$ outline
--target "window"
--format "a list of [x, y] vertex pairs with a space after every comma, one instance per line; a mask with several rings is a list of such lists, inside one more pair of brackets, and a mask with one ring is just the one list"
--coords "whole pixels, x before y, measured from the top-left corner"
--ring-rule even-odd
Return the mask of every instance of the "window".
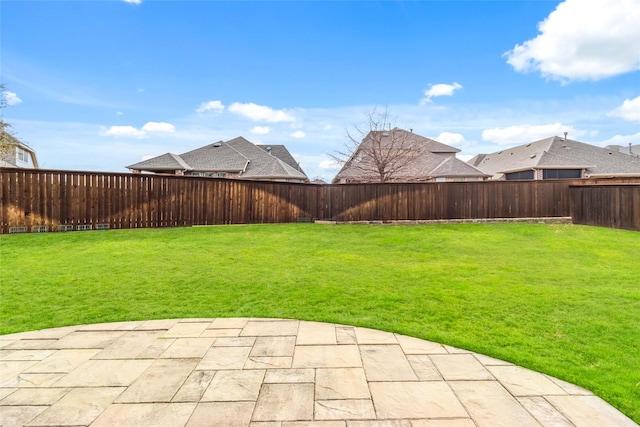
[[193, 171], [192, 176], [198, 177], [201, 176], [201, 173], [199, 172], [194, 172]]
[[505, 174], [506, 180], [527, 180], [534, 179], [534, 171], [532, 170], [525, 170], [527, 171], [522, 171], [510, 173]]
[[29, 156], [28, 152], [20, 147], [16, 147], [16, 156], [17, 160], [23, 162], [27, 163], [29, 160]]
[[543, 179], [572, 179], [581, 178], [581, 169], [544, 169], [543, 172]]
[[207, 177], [212, 177], [214, 176], [213, 172], [206, 172], [205, 175]]
[[227, 177], [227, 173], [225, 172], [218, 172], [217, 175], [218, 178], [225, 178]]
[[435, 182], [446, 182], [447, 180], [447, 178], [445, 177], [436, 177]]

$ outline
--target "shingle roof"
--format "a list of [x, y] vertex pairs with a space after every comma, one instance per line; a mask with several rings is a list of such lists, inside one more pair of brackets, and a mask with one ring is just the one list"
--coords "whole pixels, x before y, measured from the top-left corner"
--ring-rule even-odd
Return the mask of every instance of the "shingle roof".
[[451, 156], [452, 157], [447, 157], [435, 168], [430, 173], [435, 177], [475, 176], [479, 176], [479, 170], [476, 168], [455, 157]]
[[[198, 172], [234, 172], [239, 173], [241, 178], [266, 179], [286, 179], [307, 180], [306, 176], [302, 170], [289, 165], [287, 161], [297, 165], [293, 157], [284, 146], [272, 146], [278, 148], [270, 153], [242, 137], [238, 137], [225, 142], [221, 141], [207, 145], [180, 155], [169, 153], [128, 166], [129, 169], [156, 172], [175, 170], [180, 170]], [[279, 159], [277, 154], [282, 154], [285, 159]]]
[[608, 149], [572, 140], [555, 136], [527, 144], [505, 149], [494, 153], [477, 155], [467, 163], [496, 178], [500, 178], [504, 173], [535, 169], [586, 169], [588, 175], [626, 174], [640, 174], [640, 158]]
[[634, 145], [628, 145], [624, 146], [620, 145], [608, 145], [603, 148], [608, 149], [620, 152], [624, 154], [631, 154], [636, 156], [640, 156], [640, 144], [636, 144]]
[[131, 165], [125, 167], [129, 169], [144, 170], [191, 170], [190, 166], [179, 157], [179, 156], [172, 153], [168, 153]]
[[195, 171], [211, 171], [240, 172], [245, 170], [250, 159], [228, 143], [220, 141], [185, 153], [179, 156]]
[[300, 165], [295, 159], [284, 145], [255, 145], [264, 151], [274, 156], [283, 161], [290, 166], [295, 169], [303, 173], [304, 173]]
[[[345, 180], [355, 182], [367, 182], [378, 181], [379, 177], [374, 170], [375, 161], [361, 153], [367, 153], [368, 144], [372, 144], [374, 140], [379, 140], [382, 146], [389, 146], [393, 144], [390, 133], [394, 132], [393, 137], [399, 140], [406, 138], [407, 148], [412, 152], [406, 155], [411, 157], [411, 161], [404, 165], [391, 177], [390, 181], [401, 182], [425, 181], [439, 177], [485, 177], [486, 175], [474, 167], [456, 158], [455, 154], [461, 150], [439, 142], [395, 127], [392, 131], [371, 131], [364, 139], [354, 154], [335, 177], [334, 182]], [[399, 155], [400, 164], [407, 162]]]
[[283, 161], [275, 157], [271, 157], [268, 161], [259, 165], [252, 165], [252, 168], [246, 172], [243, 176], [247, 178], [276, 179], [301, 179], [303, 180], [307, 178], [305, 174], [293, 168]]

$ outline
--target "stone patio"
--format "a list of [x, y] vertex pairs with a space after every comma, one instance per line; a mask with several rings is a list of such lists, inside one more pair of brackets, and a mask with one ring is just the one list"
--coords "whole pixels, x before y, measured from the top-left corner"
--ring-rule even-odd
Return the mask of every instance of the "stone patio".
[[431, 342], [385, 332], [349, 326], [281, 319], [218, 318], [146, 321], [76, 326], [0, 336], [0, 426], [138, 426], [367, 427], [575, 426], [637, 426], [634, 422], [593, 394], [574, 385], [496, 359]]

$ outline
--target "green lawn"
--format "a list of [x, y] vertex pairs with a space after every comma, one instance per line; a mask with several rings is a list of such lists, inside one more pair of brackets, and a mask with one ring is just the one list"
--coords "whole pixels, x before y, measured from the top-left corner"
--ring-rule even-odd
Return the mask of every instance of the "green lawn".
[[640, 423], [640, 233], [583, 226], [531, 224], [481, 224], [405, 226], [340, 226], [309, 224], [234, 226], [11, 235], [0, 236], [0, 334], [83, 323], [166, 318], [239, 316], [295, 318], [364, 326], [405, 334], [469, 349], [549, 374], [590, 389]]

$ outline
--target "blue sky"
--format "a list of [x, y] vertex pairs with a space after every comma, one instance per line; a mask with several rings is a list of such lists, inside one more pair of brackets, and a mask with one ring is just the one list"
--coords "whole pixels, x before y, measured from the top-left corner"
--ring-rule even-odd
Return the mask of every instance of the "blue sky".
[[37, 151], [41, 168], [126, 172], [125, 166], [167, 152], [179, 154], [212, 142], [242, 136], [256, 143], [285, 144], [310, 176], [330, 180], [337, 171], [329, 156], [345, 145], [347, 132], [365, 124], [368, 112], [387, 110], [395, 125], [459, 148], [462, 159], [566, 132], [570, 138], [598, 145], [640, 143], [640, 4], [640, 0], [490, 1], [175, 1], [148, 0], [78, 1], [5, 1], [0, 2], [1, 38], [1, 77], [8, 105], [2, 112], [18, 137]]

